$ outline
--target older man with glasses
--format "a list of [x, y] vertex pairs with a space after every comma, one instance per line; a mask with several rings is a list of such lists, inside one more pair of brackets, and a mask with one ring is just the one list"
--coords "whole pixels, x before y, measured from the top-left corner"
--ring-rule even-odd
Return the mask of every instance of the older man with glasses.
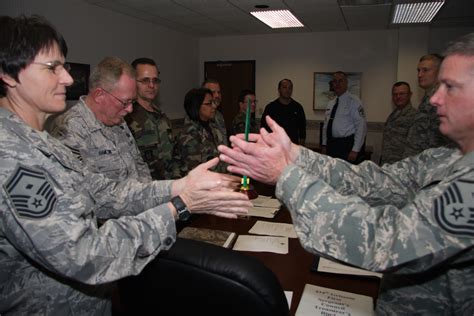
[[89, 85], [89, 93], [85, 96], [81, 96], [78, 103], [54, 120], [51, 127], [51, 134], [59, 139], [69, 147], [91, 172], [103, 174], [109, 178], [115, 180], [135, 179], [141, 182], [148, 182], [152, 179], [149, 169], [143, 160], [132, 135], [124, 120], [125, 116], [131, 112], [136, 98], [136, 76], [135, 71], [129, 64], [117, 57], [106, 57], [99, 63], [90, 76]]
[[159, 94], [160, 86], [161, 81], [159, 77], [160, 72], [154, 60], [150, 58], [136, 58], [132, 63], [132, 67], [135, 69], [137, 77], [137, 99], [134, 105], [133, 112], [126, 116], [125, 119], [134, 137], [140, 151], [143, 159], [148, 166], [150, 170], [152, 178], [158, 180], [180, 178], [180, 162], [173, 158], [173, 153], [175, 145], [175, 140], [172, 134], [171, 122], [167, 116], [160, 108], [156, 100]]

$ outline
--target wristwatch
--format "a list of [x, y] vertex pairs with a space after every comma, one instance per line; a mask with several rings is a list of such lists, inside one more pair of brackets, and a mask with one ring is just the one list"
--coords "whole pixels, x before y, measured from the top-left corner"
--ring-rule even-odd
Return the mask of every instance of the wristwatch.
[[180, 196], [175, 196], [170, 201], [176, 209], [177, 211], [178, 218], [180, 221], [184, 221], [188, 220], [191, 215], [191, 213], [184, 202], [181, 198]]

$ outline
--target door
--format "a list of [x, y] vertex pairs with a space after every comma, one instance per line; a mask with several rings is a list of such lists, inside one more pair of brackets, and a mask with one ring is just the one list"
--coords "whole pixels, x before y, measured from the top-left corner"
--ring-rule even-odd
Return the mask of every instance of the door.
[[249, 89], [255, 91], [255, 60], [250, 60], [246, 61], [215, 61], [205, 62], [204, 67], [204, 79], [214, 79], [219, 82], [221, 89], [222, 97], [221, 110], [223, 114], [227, 129], [229, 130], [233, 120], [239, 110], [238, 101], [238, 97], [241, 91], [245, 89]]

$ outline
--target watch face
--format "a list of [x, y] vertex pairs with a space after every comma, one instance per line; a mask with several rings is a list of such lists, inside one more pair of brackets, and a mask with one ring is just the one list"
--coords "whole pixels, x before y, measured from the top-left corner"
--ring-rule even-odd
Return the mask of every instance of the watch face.
[[191, 215], [191, 213], [186, 207], [185, 209], [178, 211], [178, 216], [179, 220], [185, 221], [188, 220]]

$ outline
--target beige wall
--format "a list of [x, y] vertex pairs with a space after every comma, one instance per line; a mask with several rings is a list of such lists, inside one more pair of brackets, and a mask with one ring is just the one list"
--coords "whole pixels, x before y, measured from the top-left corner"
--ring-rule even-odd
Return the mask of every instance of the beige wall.
[[256, 91], [259, 99], [258, 114], [262, 111], [266, 104], [277, 97], [277, 82], [283, 78], [290, 78], [294, 84], [293, 98], [304, 106], [307, 118], [312, 120], [321, 119], [323, 114], [312, 110], [313, 98], [313, 73], [341, 70], [348, 72], [362, 72], [362, 98], [369, 121], [382, 121], [390, 112], [390, 101], [386, 87], [391, 85], [396, 78], [398, 37], [397, 31], [391, 30], [351, 32], [336, 32], [293, 34], [284, 34], [204, 38], [200, 40], [200, 62], [202, 75], [204, 61], [219, 60], [233, 60], [256, 59]]

